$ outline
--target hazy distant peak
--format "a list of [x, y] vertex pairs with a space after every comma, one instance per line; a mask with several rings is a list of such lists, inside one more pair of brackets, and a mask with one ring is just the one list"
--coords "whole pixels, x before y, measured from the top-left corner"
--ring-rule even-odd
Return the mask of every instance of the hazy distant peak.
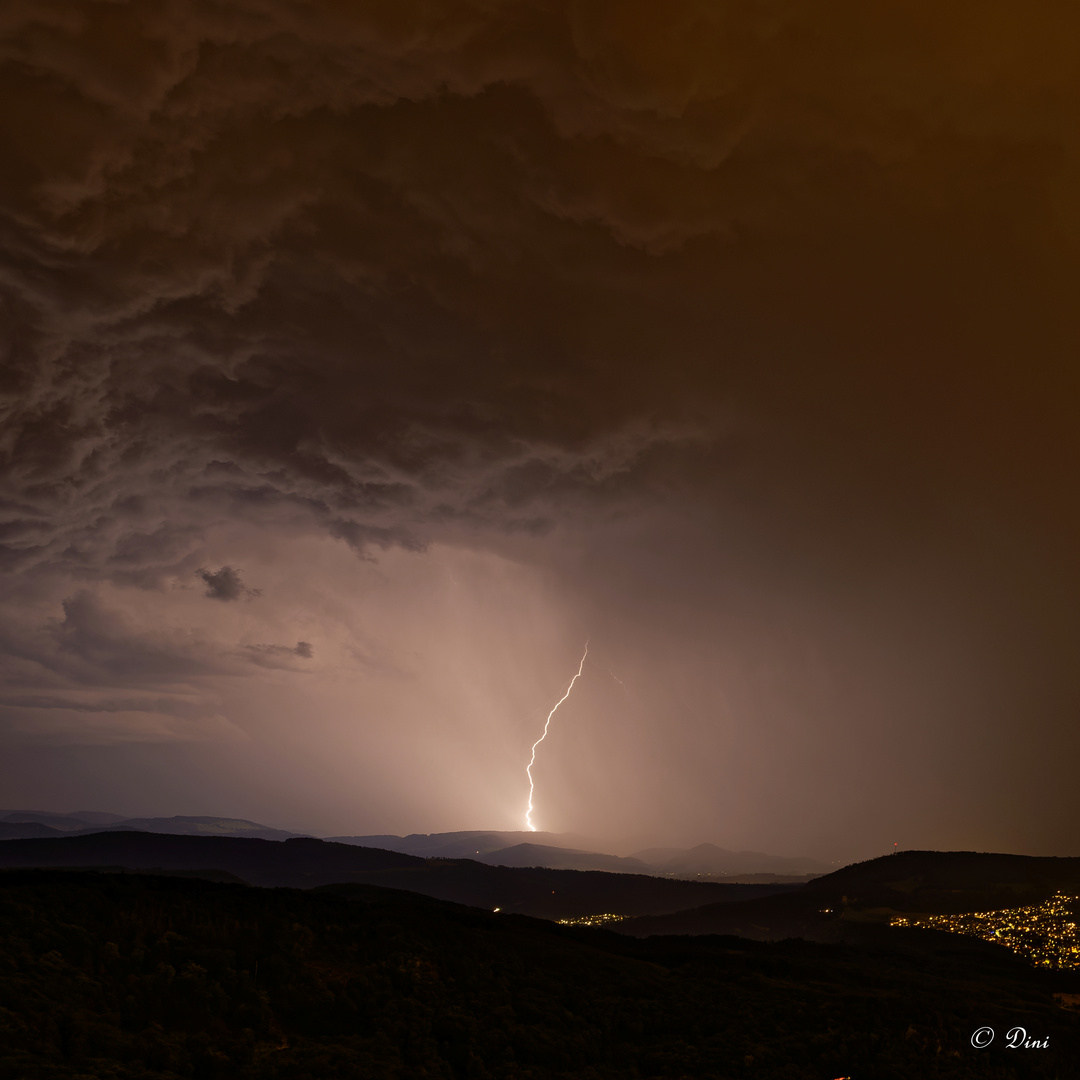
[[165, 818], [134, 818], [112, 823], [111, 828], [123, 828], [151, 832], [186, 835], [214, 835], [233, 836], [240, 835], [273, 840], [283, 840], [301, 835], [286, 830], [274, 829], [259, 823], [247, 820], [209, 816], [176, 816]]
[[103, 812], [87, 811], [79, 811], [65, 814], [51, 811], [17, 810], [0, 811], [0, 821], [12, 824], [28, 824], [33, 823], [45, 825], [63, 831], [73, 831], [96, 825], [106, 825], [124, 820], [122, 816]]
[[489, 864], [512, 867], [543, 867], [551, 869], [584, 870], [599, 870], [618, 873], [650, 873], [650, 868], [634, 858], [623, 858], [613, 855], [570, 848], [561, 848], [535, 843], [521, 843], [485, 855], [475, 856], [478, 860]]
[[167, 818], [125, 819], [129, 822], [138, 820], [151, 821], [165, 821], [203, 825], [225, 830], [265, 829], [267, 826], [245, 819], [235, 819], [212, 816], [190, 816], [179, 815]]
[[49, 811], [13, 811], [0, 811], [0, 824], [6, 826], [0, 832], [6, 838], [41, 836], [41, 827], [65, 833], [80, 833], [123, 830], [180, 835], [199, 835], [246, 836], [270, 840], [281, 840], [300, 835], [286, 830], [275, 829], [250, 820], [204, 815], [180, 815], [169, 817], [146, 817], [132, 818], [100, 811], [81, 811], [69, 814], [61, 814]]

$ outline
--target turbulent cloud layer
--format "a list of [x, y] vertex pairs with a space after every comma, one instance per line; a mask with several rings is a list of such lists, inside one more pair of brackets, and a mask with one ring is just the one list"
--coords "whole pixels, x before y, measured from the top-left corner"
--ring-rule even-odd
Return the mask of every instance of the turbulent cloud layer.
[[[430, 716], [455, 715], [463, 761], [503, 777], [518, 750], [504, 718], [520, 701], [505, 687], [478, 701], [447, 659], [462, 642], [493, 649], [489, 626], [514, 639], [517, 610], [544, 609], [536, 641], [499, 662], [529, 665], [529, 709], [598, 624], [652, 675], [636, 700], [640, 747], [617, 766], [638, 780], [604, 797], [623, 804], [654, 760], [635, 828], [754, 830], [781, 838], [771, 807], [798, 805], [839, 765], [873, 762], [889, 795], [872, 828], [892, 831], [911, 789], [934, 836], [984, 841], [959, 807], [990, 804], [995, 783], [1018, 805], [1034, 783], [1030, 750], [1004, 750], [1017, 725], [1034, 725], [1040, 742], [1073, 746], [1077, 502], [1076, 353], [1078, 81], [1071, 5], [714, 2], [300, 3], [278, 0], [130, 2], [11, 0], [0, 15], [0, 320], [4, 684], [0, 720], [11, 743], [269, 743], [307, 717], [311, 743], [340, 748], [357, 726], [372, 733], [356, 752], [386, 758], [402, 782], [363, 806], [365, 831], [459, 824], [463, 815], [512, 816], [510, 793], [448, 809], [462, 789], [405, 796], [437, 767], [420, 752]], [[432, 613], [445, 576], [466, 565], [469, 582], [502, 581], [456, 630]], [[580, 804], [565, 827], [615, 829], [621, 812]], [[618, 710], [597, 700], [597, 748], [615, 744]], [[942, 760], [920, 779], [904, 742], [937, 745]], [[846, 828], [844, 802], [827, 796], [815, 837]], [[348, 832], [346, 797], [309, 818]], [[324, 709], [285, 702], [356, 684]], [[1009, 842], [1052, 844], [1035, 820], [1047, 804]], [[697, 761], [714, 761], [726, 793], [706, 773], [686, 782]], [[254, 720], [237, 700], [272, 701]], [[459, 641], [428, 639], [436, 625]]]

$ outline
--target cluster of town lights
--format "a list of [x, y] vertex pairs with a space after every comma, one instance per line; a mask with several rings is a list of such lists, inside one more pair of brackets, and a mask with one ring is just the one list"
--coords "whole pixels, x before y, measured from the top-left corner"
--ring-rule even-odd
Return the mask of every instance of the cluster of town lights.
[[558, 920], [560, 924], [564, 925], [587, 926], [601, 926], [626, 919], [628, 916], [609, 913], [605, 913]]
[[929, 928], [976, 936], [988, 941], [1005, 945], [1037, 966], [1055, 968], [1080, 968], [1080, 941], [1075, 914], [1071, 910], [1080, 897], [1068, 896], [1059, 891], [1042, 904], [1011, 909], [948, 915], [930, 915], [919, 918], [893, 917], [890, 925]]

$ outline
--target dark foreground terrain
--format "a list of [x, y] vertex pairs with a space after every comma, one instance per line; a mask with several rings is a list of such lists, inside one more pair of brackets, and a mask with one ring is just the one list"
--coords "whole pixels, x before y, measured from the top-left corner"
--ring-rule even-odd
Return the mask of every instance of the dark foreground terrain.
[[[135, 874], [34, 870], [0, 872], [0, 1080], [203, 1078], [612, 1078], [652, 1077], [918, 1080], [922, 1078], [1074, 1078], [1080, 1075], [1080, 1015], [1056, 1007], [1052, 992], [1071, 989], [1060, 972], [1052, 976], [1027, 967], [1004, 948], [930, 932], [897, 935], [894, 947], [758, 941], [719, 937], [638, 938], [471, 909], [395, 890], [353, 884], [304, 891]], [[1006, 1050], [1004, 1032], [1019, 1024], [1048, 1047]], [[971, 1033], [984, 1024], [997, 1028], [996, 1042], [983, 1051], [970, 1046]]]

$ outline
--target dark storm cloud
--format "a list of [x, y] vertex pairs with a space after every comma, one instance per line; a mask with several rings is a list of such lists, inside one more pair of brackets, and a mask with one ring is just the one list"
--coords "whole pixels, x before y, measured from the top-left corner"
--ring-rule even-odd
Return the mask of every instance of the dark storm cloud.
[[197, 575], [206, 585], [205, 595], [210, 598], [222, 601], [235, 601], [246, 598], [253, 598], [261, 594], [260, 590], [246, 587], [241, 579], [239, 570], [227, 565], [214, 572], [204, 568], [197, 571]]
[[[836, 424], [892, 457], [895, 437], [970, 470], [965, 438], [997, 442], [986, 415], [1046, 376], [1042, 361], [1018, 388], [997, 339], [1016, 349], [1029, 327], [984, 329], [1002, 285], [983, 270], [980, 229], [1021, 265], [1056, 230], [1066, 248], [1076, 237], [1066, 198], [1074, 173], [1074, 132], [1061, 119], [1075, 102], [1075, 83], [1048, 12], [1013, 28], [1004, 9], [961, 30], [930, 6], [885, 7], [873, 18], [849, 5], [800, 8], [682, 3], [655, 9], [627, 4], [378, 6], [258, 4], [15, 4], [7, 8], [1, 88], [9, 147], [3, 178], [8, 354], [6, 441], [11, 512], [4, 549], [17, 567], [49, 563], [148, 585], [178, 571], [218, 508], [275, 523], [303, 519], [358, 546], [419, 545], [447, 518], [534, 529], [576, 492], [594, 492], [621, 453], [626, 467], [733, 403], [756, 422], [773, 423], [833, 464]], [[956, 335], [977, 334], [988, 353], [976, 369], [948, 357]], [[184, 506], [182, 527], [168, 525], [174, 505]]]

